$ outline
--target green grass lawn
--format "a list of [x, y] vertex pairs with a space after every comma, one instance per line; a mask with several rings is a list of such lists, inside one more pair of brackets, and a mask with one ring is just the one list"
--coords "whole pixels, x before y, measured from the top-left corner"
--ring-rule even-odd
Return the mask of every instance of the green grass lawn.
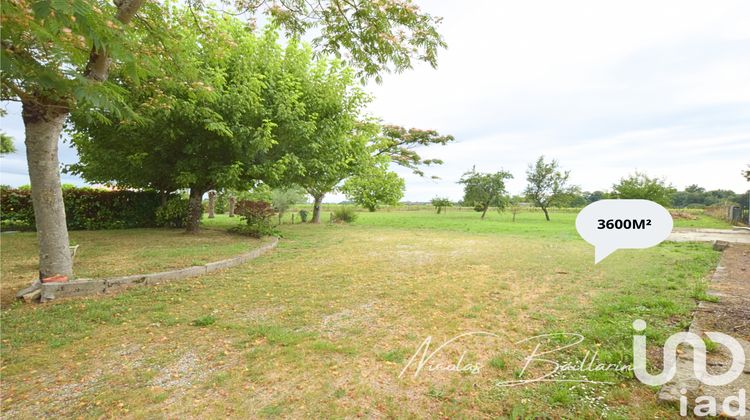
[[[593, 247], [581, 240], [572, 226], [576, 215], [555, 212], [547, 223], [540, 212], [521, 214], [513, 224], [507, 214], [493, 213], [483, 222], [475, 212], [391, 212], [362, 213], [353, 225], [281, 225], [283, 239], [275, 251], [245, 265], [172, 284], [127, 291], [115, 296], [66, 301], [38, 306], [16, 304], [2, 310], [2, 404], [5, 417], [110, 417], [157, 418], [190, 417], [446, 417], [535, 416], [599, 418], [675, 417], [676, 408], [658, 404], [653, 388], [641, 385], [627, 373], [589, 373], [586, 378], [614, 384], [542, 383], [510, 388], [496, 386], [496, 382], [517, 379], [525, 357], [534, 347], [517, 341], [544, 333], [581, 333], [586, 341], [557, 355], [560, 361], [581, 360], [589, 350], [605, 363], [630, 362], [633, 319], [646, 319], [650, 344], [687, 327], [698, 297], [704, 296], [706, 278], [720, 256], [706, 244], [666, 243], [646, 250], [620, 250], [594, 266]], [[480, 366], [477, 374], [425, 369], [415, 378], [413, 369], [398, 377], [408, 360], [428, 336], [433, 338], [433, 349], [446, 340], [471, 330], [495, 333], [497, 338], [475, 336], [453, 342], [432, 360], [447, 365], [459, 360]], [[240, 222], [221, 215], [205, 224], [216, 229]], [[547, 372], [538, 363], [522, 379]], [[570, 372], [563, 379], [581, 378]]]
[[[80, 278], [100, 278], [132, 274], [142, 274], [204, 264], [233, 256], [257, 247], [261, 241], [246, 237], [230, 234], [224, 231], [206, 230], [197, 235], [186, 235], [182, 229], [125, 229], [105, 231], [70, 231], [70, 243], [80, 245], [74, 261], [76, 275]], [[2, 267], [1, 301], [4, 305], [12, 302], [17, 291], [29, 285], [36, 275], [38, 261], [37, 246], [34, 232], [19, 232], [10, 234], [3, 234], [1, 241], [0, 263]]]

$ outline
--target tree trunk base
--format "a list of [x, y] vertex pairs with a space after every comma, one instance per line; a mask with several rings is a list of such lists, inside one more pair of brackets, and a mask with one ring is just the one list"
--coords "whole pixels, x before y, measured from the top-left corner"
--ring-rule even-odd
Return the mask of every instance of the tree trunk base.
[[39, 279], [60, 275], [73, 279], [73, 270], [60, 177], [60, 169], [58, 157], [58, 141], [68, 114], [67, 109], [24, 102], [22, 114], [25, 128], [25, 138], [26, 152], [39, 250]]

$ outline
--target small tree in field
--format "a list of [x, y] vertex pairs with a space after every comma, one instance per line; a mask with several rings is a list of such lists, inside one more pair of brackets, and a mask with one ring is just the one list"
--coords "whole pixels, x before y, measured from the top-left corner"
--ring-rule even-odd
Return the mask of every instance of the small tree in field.
[[437, 214], [441, 214], [443, 208], [451, 207], [453, 204], [451, 200], [447, 198], [443, 198], [437, 197], [431, 200], [431, 203], [436, 209]]
[[667, 183], [666, 180], [658, 178], [651, 178], [646, 173], [636, 172], [634, 174], [624, 178], [621, 178], [619, 182], [613, 185], [613, 197], [623, 199], [643, 199], [653, 201], [665, 207], [670, 205], [672, 197], [675, 194], [676, 190], [672, 185]]
[[405, 185], [405, 181], [395, 173], [388, 171], [387, 165], [377, 165], [347, 180], [341, 189], [351, 201], [373, 212], [381, 205], [395, 205], [403, 196]]
[[521, 207], [522, 198], [517, 196], [512, 196], [508, 201], [508, 208], [512, 215], [512, 220], [514, 223], [516, 219], [516, 215], [521, 211], [522, 205]]
[[459, 183], [464, 184], [464, 203], [475, 206], [480, 211], [482, 211], [481, 219], [484, 219], [487, 211], [491, 206], [495, 206], [499, 208], [503, 208], [506, 202], [505, 197], [506, 191], [505, 180], [513, 178], [513, 175], [506, 171], [501, 171], [494, 173], [479, 173], [473, 170], [464, 174]]
[[534, 164], [530, 164], [527, 173], [527, 177], [528, 185], [525, 191], [526, 197], [530, 200], [544, 212], [546, 220], [550, 220], [548, 209], [551, 206], [558, 206], [565, 202], [572, 192], [577, 190], [577, 187], [567, 185], [570, 171], [560, 171], [558, 162], [554, 159], [547, 164], [544, 160], [544, 156], [540, 156]]

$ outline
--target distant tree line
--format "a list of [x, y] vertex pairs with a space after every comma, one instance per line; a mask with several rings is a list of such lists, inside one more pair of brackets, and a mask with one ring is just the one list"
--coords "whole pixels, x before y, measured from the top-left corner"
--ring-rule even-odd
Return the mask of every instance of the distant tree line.
[[[463, 206], [469, 206], [482, 213], [481, 218], [485, 218], [488, 209], [494, 207], [499, 211], [510, 210], [514, 219], [524, 203], [540, 208], [549, 222], [549, 207], [582, 207], [603, 199], [648, 199], [669, 208], [701, 208], [714, 206], [738, 204], [744, 206], [748, 201], [748, 192], [738, 194], [733, 191], [720, 189], [709, 191], [697, 185], [690, 185], [680, 192], [664, 178], [652, 177], [645, 173], [638, 171], [622, 178], [608, 191], [582, 191], [578, 186], [567, 183], [571, 172], [562, 170], [556, 160], [547, 161], [541, 155], [535, 162], [529, 165], [526, 174], [527, 186], [522, 195], [512, 196], [506, 190], [505, 181], [514, 178], [512, 174], [503, 170], [493, 173], [480, 173], [474, 169], [465, 173], [458, 182], [464, 186], [464, 199], [456, 204]], [[442, 197], [435, 197], [431, 202], [438, 214], [454, 204], [449, 199]], [[743, 170], [741, 175], [750, 181], [750, 170]]]

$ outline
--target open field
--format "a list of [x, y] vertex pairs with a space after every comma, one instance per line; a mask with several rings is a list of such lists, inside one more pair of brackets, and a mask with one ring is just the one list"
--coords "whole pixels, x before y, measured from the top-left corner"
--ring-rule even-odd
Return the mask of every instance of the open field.
[[[512, 225], [492, 218], [482, 223], [476, 213], [436, 215], [426, 213], [415, 219], [404, 212], [362, 214], [355, 225], [282, 225], [283, 239], [276, 251], [247, 265], [174, 284], [129, 291], [113, 297], [101, 297], [36, 306], [15, 304], [2, 310], [2, 391], [4, 416], [26, 418], [41, 416], [130, 417], [381, 416], [474, 417], [496, 415], [515, 416], [541, 414], [575, 417], [672, 416], [675, 408], [658, 404], [654, 392], [624, 373], [598, 372], [585, 374], [591, 380], [614, 382], [610, 385], [543, 383], [509, 388], [496, 386], [496, 381], [517, 379], [531, 344], [512, 344], [538, 334], [567, 332], [584, 334], [585, 342], [558, 355], [558, 360], [581, 360], [589, 349], [606, 363], [630, 363], [631, 322], [638, 317], [649, 322], [649, 340], [663, 340], [667, 334], [686, 328], [697, 299], [705, 297], [705, 279], [720, 255], [705, 244], [667, 243], [648, 250], [619, 251], [594, 267], [592, 247], [579, 239], [570, 225], [573, 216], [553, 214], [553, 223], [524, 217]], [[422, 342], [432, 336], [433, 348], [454, 336], [471, 331], [489, 331], [498, 337], [465, 337], [446, 347], [432, 361], [451, 365], [466, 351], [462, 364], [478, 364], [477, 374], [423, 369], [416, 378], [413, 364], [402, 378], [398, 375]], [[547, 372], [542, 364], [535, 365], [521, 379]], [[207, 224], [218, 226], [237, 222], [221, 215]]]
[[[578, 237], [575, 228], [575, 220], [580, 208], [562, 209], [553, 209], [550, 222], [545, 222], [542, 210], [533, 208], [524, 209], [516, 215], [516, 222], [512, 223], [512, 215], [509, 211], [499, 212], [492, 210], [488, 211], [485, 220], [480, 222], [480, 214], [469, 208], [450, 207], [438, 216], [433, 207], [422, 205], [411, 205], [408, 206], [387, 207], [373, 213], [357, 208], [360, 216], [356, 224], [375, 226], [387, 226], [399, 228], [430, 228], [481, 233], [506, 233], [510, 232], [524, 234], [551, 233], [564, 233]], [[732, 224], [704, 214], [703, 210], [690, 210], [680, 209], [673, 211], [687, 214], [695, 219], [678, 218], [674, 220], [674, 228], [707, 228], [730, 229]], [[329, 221], [331, 212], [344, 205], [338, 204], [323, 204], [321, 221]], [[235, 224], [235, 220], [219, 214], [217, 220], [208, 222], [214, 225], [226, 226]], [[293, 213], [301, 209], [312, 211], [308, 206], [297, 206], [283, 216], [283, 223], [291, 223]], [[299, 224], [299, 216], [295, 214], [295, 222]]]

